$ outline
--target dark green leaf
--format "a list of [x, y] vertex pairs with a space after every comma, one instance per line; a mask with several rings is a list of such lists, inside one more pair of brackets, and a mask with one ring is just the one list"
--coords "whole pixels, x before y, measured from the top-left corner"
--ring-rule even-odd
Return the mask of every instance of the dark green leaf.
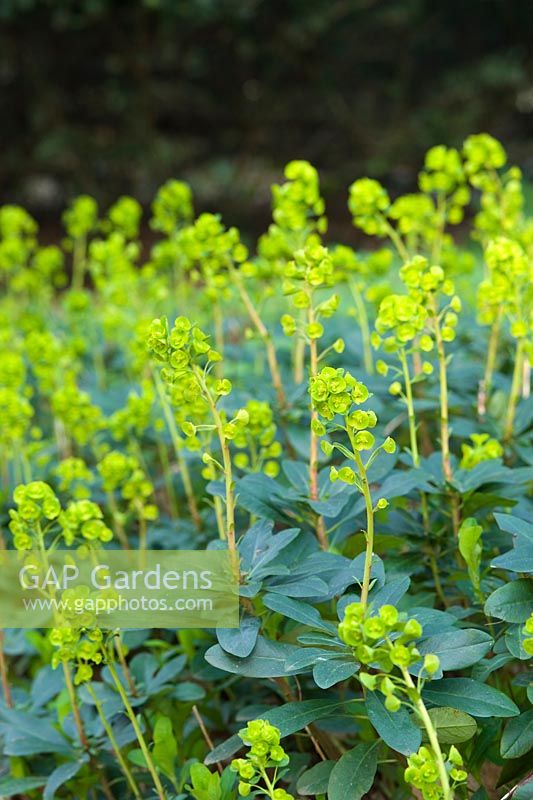
[[325, 794], [328, 787], [329, 778], [335, 762], [331, 760], [322, 761], [300, 775], [297, 782], [297, 787], [298, 794], [314, 796], [320, 794]]
[[417, 751], [420, 745], [422, 737], [421, 730], [413, 722], [406, 708], [402, 706], [397, 712], [389, 712], [386, 708], [382, 696], [376, 692], [368, 692], [365, 701], [368, 717], [378, 734], [389, 747], [405, 755], [409, 755]]
[[372, 786], [377, 768], [378, 742], [360, 744], [351, 750], [343, 754], [332, 770], [328, 785], [328, 800], [360, 800]]
[[519, 716], [509, 721], [503, 733], [500, 749], [501, 755], [507, 759], [516, 759], [528, 753], [533, 747], [533, 709], [530, 709]]
[[425, 701], [437, 706], [449, 706], [468, 713], [476, 717], [508, 717], [518, 715], [519, 710], [515, 703], [502, 692], [492, 687], [468, 678], [448, 678], [438, 681], [433, 681], [426, 684], [423, 693], [423, 697]]
[[510, 582], [496, 589], [488, 598], [485, 604], [485, 613], [489, 616], [504, 620], [508, 622], [519, 623], [525, 622], [531, 613], [533, 606], [533, 580], [529, 579], [520, 579]]
[[445, 707], [440, 708], [434, 708], [429, 711], [430, 716], [437, 733], [439, 741], [443, 744], [455, 744], [467, 741], [473, 737], [477, 730], [477, 725], [474, 719], [468, 714], [455, 708]]

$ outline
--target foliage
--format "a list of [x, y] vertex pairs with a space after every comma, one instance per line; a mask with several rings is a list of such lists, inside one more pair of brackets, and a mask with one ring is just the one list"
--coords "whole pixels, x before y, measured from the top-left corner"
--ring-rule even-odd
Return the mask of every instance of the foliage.
[[[37, 223], [16, 205], [0, 208], [0, 383], [1, 543], [25, 559], [34, 545], [45, 559], [58, 547], [71, 549], [73, 558], [95, 557], [102, 549], [227, 549], [241, 590], [239, 629], [102, 631], [88, 612], [47, 632], [5, 630], [0, 638], [0, 736], [2, 747], [0, 794], [5, 797], [232, 800], [240, 795], [285, 800], [298, 796], [446, 800], [528, 798], [532, 752], [533, 544], [531, 489], [533, 478], [533, 415], [529, 391], [533, 342], [532, 221], [525, 215], [520, 175], [497, 140], [481, 134], [469, 137], [461, 151], [438, 146], [427, 152], [417, 192], [394, 198], [376, 179], [360, 178], [349, 189], [350, 218], [368, 238], [363, 253], [330, 240], [318, 171], [305, 161], [292, 161], [273, 191], [273, 223], [254, 247], [244, 247], [239, 231], [214, 214], [195, 215], [191, 189], [181, 181], [168, 181], [155, 196], [150, 224], [157, 238], [147, 254], [140, 244], [141, 208], [125, 196], [103, 211], [89, 195], [75, 199], [63, 215], [66, 236], [60, 247], [41, 246]], [[472, 227], [472, 242], [459, 238], [458, 222]]]

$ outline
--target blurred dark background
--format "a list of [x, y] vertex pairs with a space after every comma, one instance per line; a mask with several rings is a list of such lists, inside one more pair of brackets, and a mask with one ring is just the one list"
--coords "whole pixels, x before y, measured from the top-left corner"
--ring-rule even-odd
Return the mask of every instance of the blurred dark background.
[[270, 184], [281, 177], [282, 164], [293, 158], [308, 158], [322, 171], [324, 190], [334, 214], [343, 210], [348, 183], [364, 174], [386, 178], [394, 191], [413, 187], [424, 151], [436, 142], [459, 145], [467, 134], [483, 130], [501, 138], [514, 159], [533, 177], [533, 2], [523, 0], [0, 0], [0, 202], [22, 202], [41, 219], [54, 216], [75, 193], [90, 192], [106, 205], [121, 193], [130, 193], [148, 204], [158, 185], [171, 176], [191, 181], [199, 207], [222, 211], [226, 219], [255, 232], [268, 224]]

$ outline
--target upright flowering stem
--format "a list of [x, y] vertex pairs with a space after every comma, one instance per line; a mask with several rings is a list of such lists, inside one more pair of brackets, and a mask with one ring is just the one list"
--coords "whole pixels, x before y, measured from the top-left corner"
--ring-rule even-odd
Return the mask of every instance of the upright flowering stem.
[[[318, 501], [318, 437], [314, 429], [313, 423], [318, 420], [318, 412], [312, 407], [311, 414], [310, 445], [309, 478], [310, 482], [310, 494], [311, 500]], [[317, 377], [318, 369], [318, 356], [317, 339], [311, 338], [309, 343], [310, 345], [310, 372], [311, 378]], [[323, 516], [319, 515], [316, 524], [316, 531], [318, 540], [323, 550], [327, 550], [328, 543], [324, 520]], [[315, 324], [315, 317], [311, 299], [308, 311], [308, 322], [310, 326]]]
[[[453, 474], [451, 465], [448, 402], [448, 394], [447, 373], [446, 356], [440, 324], [435, 305], [433, 305], [435, 339], [437, 347], [437, 352], [439, 367], [440, 407], [440, 424], [443, 474], [446, 481], [449, 482], [453, 479]], [[451, 496], [451, 511], [453, 531], [457, 537], [460, 523], [459, 514], [459, 504], [455, 491]]]
[[88, 750], [89, 745], [82, 721], [76, 696], [69, 665], [65, 660], [62, 663], [66, 686], [74, 719], [80, 742], [83, 749]]
[[286, 397], [277, 358], [276, 350], [269, 332], [259, 314], [243, 283], [242, 279], [237, 270], [232, 267], [232, 275], [234, 283], [245, 306], [252, 322], [255, 327], [265, 346], [269, 369], [279, 405], [281, 409], [285, 408], [287, 404]]
[[348, 284], [356, 307], [361, 334], [363, 347], [363, 357], [365, 369], [368, 374], [372, 374], [374, 371], [373, 357], [371, 345], [368, 316], [364, 300], [357, 284], [356, 280], [350, 279]]
[[362, 484], [362, 490], [365, 502], [366, 516], [367, 525], [365, 538], [366, 540], [365, 559], [361, 592], [361, 603], [367, 605], [371, 578], [371, 572], [374, 547], [374, 513], [370, 488], [367, 475], [366, 470], [360, 455], [354, 446], [354, 457]]
[[434, 307], [434, 328], [439, 367], [440, 414], [440, 424], [443, 474], [447, 481], [452, 480], [452, 472], [450, 456], [449, 433], [448, 392], [446, 361], [445, 350], [436, 309]]
[[235, 517], [235, 494], [230, 449], [224, 431], [224, 423], [219, 412], [214, 398], [206, 382], [204, 371], [195, 365], [194, 372], [203, 394], [209, 405], [215, 426], [220, 445], [222, 456], [225, 486], [226, 512], [226, 523], [224, 537], [227, 541], [232, 568], [235, 576], [239, 581], [240, 574], [239, 559], [236, 544]]
[[416, 425], [416, 420], [414, 408], [412, 387], [407, 357], [403, 348], [400, 348], [398, 352], [399, 359], [401, 364], [404, 378], [405, 392], [405, 397], [408, 413], [408, 419], [410, 439], [411, 451], [414, 467], [418, 468], [420, 464], [420, 459], [418, 447]]
[[124, 757], [121, 751], [111, 726], [106, 717], [101, 704], [91, 684], [87, 682], [86, 687], [92, 698], [94, 704], [112, 747], [118, 762], [122, 770], [130, 788], [136, 800], [142, 800], [142, 794]]
[[172, 409], [167, 398], [163, 384], [157, 370], [153, 370], [153, 378], [174, 448], [187, 500], [189, 512], [197, 530], [201, 530], [202, 524], [188, 468], [182, 452], [181, 443]]
[[511, 387], [504, 426], [504, 432], [503, 438], [506, 443], [512, 438], [516, 409], [520, 397], [523, 372], [523, 367], [525, 355], [525, 338], [518, 338], [516, 346], [514, 367]]
[[433, 751], [436, 757], [439, 776], [443, 793], [443, 800], [454, 800], [454, 793], [450, 785], [449, 779], [445, 764], [445, 760], [441, 749], [436, 730], [418, 689], [415, 685], [410, 674], [406, 668], [400, 668], [406, 685], [409, 689], [410, 693], [415, 709], [423, 724]]
[[500, 309], [492, 325], [488, 346], [487, 357], [483, 382], [483, 388], [486, 400], [488, 402], [492, 386], [492, 382], [498, 348], [501, 326], [504, 311]]
[[159, 800], [167, 800], [167, 796], [158, 774], [149, 749], [134, 711], [111, 658], [107, 665], [114, 683], [120, 696], [125, 710], [134, 730], [147, 766], [152, 778]]
[[[296, 338], [293, 357], [293, 377], [295, 385], [299, 385], [304, 381], [305, 358], [305, 341], [300, 338]], [[304, 313], [302, 310], [302, 317], [305, 318]]]

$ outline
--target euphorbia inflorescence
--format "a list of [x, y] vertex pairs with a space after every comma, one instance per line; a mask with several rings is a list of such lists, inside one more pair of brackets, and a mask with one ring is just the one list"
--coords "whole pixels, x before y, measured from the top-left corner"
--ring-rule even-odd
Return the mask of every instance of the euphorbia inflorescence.
[[[257, 719], [248, 723], [247, 727], [239, 731], [239, 738], [250, 748], [245, 758], [234, 759], [231, 764], [231, 769], [238, 774], [240, 779], [238, 787], [240, 796], [247, 797], [253, 789], [272, 800], [293, 800], [293, 796], [281, 788], [276, 788], [276, 784], [280, 777], [279, 770], [289, 764], [289, 758], [280, 744], [281, 735], [279, 729], [264, 720]], [[266, 770], [274, 770], [271, 778]]]

